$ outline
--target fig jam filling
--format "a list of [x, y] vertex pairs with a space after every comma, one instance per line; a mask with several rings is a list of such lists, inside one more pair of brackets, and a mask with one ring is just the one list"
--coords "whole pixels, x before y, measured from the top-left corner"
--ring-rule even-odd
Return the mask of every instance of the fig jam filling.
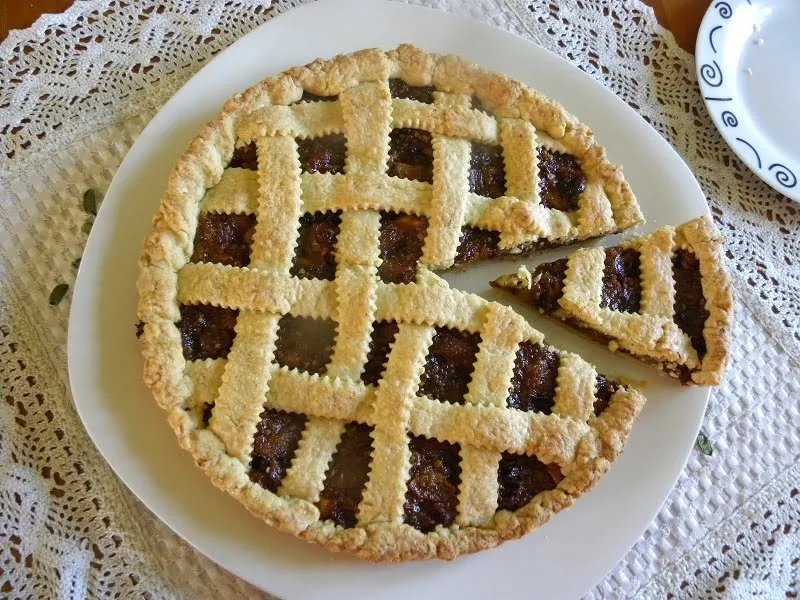
[[498, 499], [498, 509], [513, 511], [520, 509], [529, 503], [535, 496], [544, 491], [555, 489], [563, 477], [560, 468], [554, 464], [544, 464], [535, 457], [504, 452], [499, 464], [498, 475], [499, 488]]
[[249, 144], [235, 148], [232, 159], [229, 165], [232, 168], [240, 168], [257, 171], [258, 169], [258, 165], [257, 148], [255, 142], [248, 143]]
[[317, 319], [284, 315], [279, 322], [274, 360], [278, 365], [314, 374], [324, 374], [332, 352], [336, 331], [335, 322], [327, 319]]
[[469, 188], [471, 192], [483, 196], [493, 198], [504, 196], [506, 192], [506, 180], [504, 160], [501, 146], [472, 141], [471, 148], [470, 168], [468, 172]]
[[601, 375], [597, 375], [595, 385], [595, 400], [593, 404], [593, 411], [596, 417], [598, 416], [608, 408], [611, 398], [616, 391], [620, 389], [620, 385], [613, 381], [607, 379]]
[[365, 384], [377, 385], [383, 375], [390, 350], [399, 329], [397, 322], [391, 321], [373, 322], [373, 330], [371, 335], [366, 363], [361, 378]]
[[298, 102], [330, 102], [338, 100], [338, 95], [324, 96], [316, 95], [306, 91], [304, 91], [301, 98]]
[[297, 139], [298, 153], [302, 171], [308, 173], [337, 174], [344, 173], [346, 154], [346, 137], [341, 134], [331, 134], [315, 138], [305, 139]]
[[517, 352], [510, 392], [507, 402], [509, 407], [519, 410], [533, 412], [540, 412], [546, 415], [551, 413], [555, 398], [556, 382], [560, 360], [559, 356], [541, 345], [523, 341]]
[[379, 244], [381, 263], [378, 268], [378, 276], [387, 283], [407, 284], [415, 281], [418, 261], [422, 254], [428, 223], [428, 218], [402, 213], [382, 213]]
[[464, 395], [467, 393], [480, 341], [480, 335], [442, 327], [438, 327], [429, 348], [424, 370], [417, 395], [427, 396], [436, 400], [453, 404], [465, 404]]
[[235, 328], [239, 310], [228, 309], [211, 305], [197, 304], [199, 305], [180, 305], [181, 320], [176, 324], [180, 332], [184, 359], [188, 361], [226, 358], [232, 346], [236, 334]]
[[460, 483], [460, 446], [420, 436], [410, 438], [409, 447], [411, 451], [411, 465], [404, 506], [405, 522], [424, 533], [432, 532], [437, 525], [450, 526], [456, 518], [458, 504], [458, 487]]
[[331, 280], [335, 279], [336, 265], [335, 249], [341, 221], [340, 213], [330, 212], [325, 213], [305, 214], [300, 218], [298, 244], [290, 274], [305, 279], [314, 278], [318, 279]]
[[574, 156], [551, 151], [540, 147], [538, 151], [538, 162], [539, 182], [542, 205], [548, 208], [569, 212], [578, 209], [578, 200], [586, 187], [586, 177]]
[[369, 475], [372, 450], [371, 426], [355, 423], [348, 423], [329, 465], [317, 505], [322, 520], [328, 519], [345, 528], [353, 528], [357, 522], [357, 510], [363, 496], [363, 491]]
[[240, 267], [248, 266], [250, 259], [251, 244], [256, 224], [256, 215], [242, 214], [220, 214], [203, 212], [199, 214], [197, 230], [195, 235], [193, 253], [190, 262], [199, 262], [214, 263]]
[[615, 247], [606, 249], [602, 288], [602, 293], [600, 307], [622, 312], [635, 313], [639, 312], [641, 297], [640, 266], [640, 256], [637, 250], [626, 248]]
[[433, 151], [430, 132], [424, 130], [409, 128], [400, 128], [391, 130], [390, 135], [389, 153], [386, 173], [390, 176], [430, 183], [432, 183], [433, 173]]
[[500, 236], [499, 232], [471, 227], [462, 227], [461, 236], [455, 259], [455, 266], [461, 266], [480, 261], [496, 257], [501, 254], [499, 247]]
[[709, 313], [705, 307], [705, 298], [702, 288], [702, 279], [699, 267], [699, 261], [691, 251], [679, 249], [673, 258], [673, 276], [675, 284], [674, 321], [689, 337], [694, 348], [701, 359], [705, 356], [707, 349], [703, 331]]
[[432, 86], [412, 86], [400, 79], [394, 78], [389, 80], [390, 95], [394, 98], [398, 98], [414, 100], [422, 103], [433, 104], [433, 93], [436, 89]]
[[284, 412], [271, 409], [267, 409], [261, 414], [254, 440], [249, 476], [251, 480], [273, 493], [277, 492], [295, 453], [307, 420], [304, 415]]

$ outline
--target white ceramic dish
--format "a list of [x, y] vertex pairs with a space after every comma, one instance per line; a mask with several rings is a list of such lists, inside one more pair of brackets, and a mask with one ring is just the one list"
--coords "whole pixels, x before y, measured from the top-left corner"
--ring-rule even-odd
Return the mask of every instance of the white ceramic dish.
[[[558, 99], [593, 128], [615, 162], [622, 163], [649, 221], [644, 231], [694, 218], [707, 210], [701, 190], [685, 164], [662, 138], [611, 92], [569, 64], [529, 42], [477, 22], [407, 5], [361, 0], [309, 4], [273, 20], [235, 43], [190, 80], [164, 107], [142, 133], [117, 172], [89, 238], [75, 288], [69, 330], [69, 370], [75, 404], [89, 434], [117, 474], [148, 507], [182, 537], [224, 567], [268, 591], [286, 598], [418, 597], [484, 597], [529, 592], [533, 587], [542, 598], [579, 598], [623, 556], [657, 512], [683, 466], [697, 434], [709, 393], [703, 389], [684, 388], [631, 360], [610, 353], [523, 309], [555, 345], [581, 353], [609, 375], [624, 375], [644, 382], [649, 401], [630, 439], [629, 449], [594, 490], [536, 533], [496, 549], [447, 563], [439, 561], [396, 565], [376, 565], [328, 552], [277, 532], [250, 516], [236, 501], [215, 489], [178, 445], [160, 410], [142, 383], [140, 359], [134, 334], [136, 261], [171, 167], [203, 123], [214, 116], [228, 97], [268, 75], [312, 59], [371, 46], [390, 48], [406, 40], [436, 52], [452, 52], [519, 78]], [[477, 268], [450, 278], [455, 286], [494, 298], [486, 282], [516, 264], [504, 262]]]
[[696, 61], [699, 84], [709, 113], [726, 142], [749, 168], [773, 188], [800, 203], [800, 59], [800, 38], [797, 31], [800, 24], [800, 2], [788, 0], [729, 0], [712, 2], [699, 29], [696, 47]]

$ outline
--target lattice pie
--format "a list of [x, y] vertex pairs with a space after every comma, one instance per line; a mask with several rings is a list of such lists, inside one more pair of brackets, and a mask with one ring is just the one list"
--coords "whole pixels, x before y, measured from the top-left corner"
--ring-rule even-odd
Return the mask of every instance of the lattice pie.
[[722, 239], [709, 217], [701, 217], [677, 227], [664, 227], [646, 236], [630, 240], [617, 247], [582, 249], [563, 259], [539, 265], [532, 273], [523, 268], [518, 273], [501, 276], [491, 285], [508, 290], [532, 305], [607, 343], [612, 350], [622, 350], [657, 366], [685, 384], [717, 385], [721, 382], [726, 362], [733, 306], [732, 288], [724, 264]]
[[534, 529], [590, 488], [620, 453], [645, 399], [636, 391], [604, 377], [580, 357], [546, 346], [540, 333], [509, 308], [449, 287], [435, 272], [502, 254], [517, 253], [620, 231], [642, 221], [638, 205], [619, 169], [610, 164], [588, 130], [554, 102], [516, 81], [463, 62], [404, 46], [390, 52], [369, 50], [289, 70], [235, 97], [192, 143], [173, 172], [140, 263], [140, 333], [146, 380], [181, 442], [211, 479], [272, 525], [311, 541], [374, 560], [448, 558], [493, 546]]

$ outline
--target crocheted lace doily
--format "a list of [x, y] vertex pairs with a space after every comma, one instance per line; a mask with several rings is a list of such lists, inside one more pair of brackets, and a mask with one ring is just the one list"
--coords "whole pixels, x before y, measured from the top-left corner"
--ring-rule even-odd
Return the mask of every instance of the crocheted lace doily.
[[[0, 595], [26, 597], [258, 597], [262, 594], [201, 556], [160, 523], [115, 479], [86, 436], [69, 402], [65, 349], [69, 295], [55, 308], [47, 304], [54, 284], [74, 281], [73, 261], [80, 256], [85, 239], [81, 194], [90, 186], [104, 191], [127, 149], [161, 104], [212, 56], [252, 28], [299, 3], [250, 0], [78, 0], [65, 14], [45, 16], [28, 30], [12, 32], [0, 50], [0, 392]], [[563, 56], [615, 91], [672, 143], [700, 180], [718, 224], [723, 229], [740, 302], [727, 384], [715, 392], [703, 428], [715, 446], [713, 457], [694, 452], [675, 489], [645, 535], [589, 597], [594, 598], [787, 598], [800, 593], [800, 456], [795, 437], [800, 428], [800, 368], [800, 248], [800, 207], [766, 186], [734, 157], [712, 125], [696, 86], [693, 62], [639, 1], [432, 0], [422, 3], [467, 15], [525, 36]]]

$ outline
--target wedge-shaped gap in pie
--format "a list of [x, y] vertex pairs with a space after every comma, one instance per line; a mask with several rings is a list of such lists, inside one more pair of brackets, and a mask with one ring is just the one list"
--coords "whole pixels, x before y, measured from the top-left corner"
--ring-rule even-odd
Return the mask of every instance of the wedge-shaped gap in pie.
[[470, 164], [468, 174], [469, 187], [470, 191], [481, 196], [496, 198], [506, 195], [506, 177], [502, 146], [480, 142], [471, 142], [471, 149]]
[[327, 319], [317, 319], [288, 315], [284, 315], [279, 322], [274, 360], [278, 365], [289, 368], [313, 374], [323, 375], [326, 371], [332, 353], [336, 332], [336, 325], [334, 321]]
[[249, 214], [230, 214], [201, 212], [198, 217], [198, 223], [193, 244], [193, 252], [190, 261], [220, 264], [239, 267], [247, 267], [250, 262], [251, 246], [257, 220], [255, 215]]
[[239, 310], [224, 308], [206, 304], [180, 305], [181, 320], [176, 324], [181, 335], [183, 355], [186, 361], [227, 358], [236, 335], [235, 328]]
[[464, 404], [481, 339], [480, 334], [462, 331], [438, 326], [427, 355], [424, 370], [417, 395], [426, 396], [439, 401], [454, 404]]
[[407, 284], [415, 281], [419, 260], [422, 254], [429, 221], [426, 217], [404, 213], [382, 212], [381, 217], [379, 249], [381, 262], [378, 268], [378, 275], [383, 281], [388, 283]]
[[434, 100], [433, 95], [435, 88], [432, 86], [414, 86], [410, 85], [403, 80], [398, 78], [389, 79], [389, 87], [392, 98], [408, 99], [427, 104], [432, 104]]
[[460, 445], [419, 436], [410, 436], [411, 463], [404, 506], [404, 522], [424, 533], [432, 531], [439, 525], [447, 528], [454, 522], [458, 508], [458, 494], [460, 482]]
[[640, 254], [636, 249], [615, 247], [606, 249], [603, 275], [600, 307], [615, 311], [631, 313], [638, 313], [640, 309], [641, 296]]
[[336, 246], [341, 224], [341, 214], [337, 212], [320, 212], [312, 214], [303, 214], [300, 219], [297, 245], [290, 274], [305, 279], [313, 278], [327, 280], [334, 280], [336, 271]]
[[323, 486], [317, 506], [320, 512], [320, 520], [330, 519], [340, 526], [347, 528], [356, 527], [358, 507], [362, 499], [365, 485], [369, 475], [372, 452], [372, 426], [352, 422], [347, 425], [326, 472]]
[[390, 176], [430, 183], [433, 183], [433, 156], [432, 137], [430, 132], [424, 130], [411, 128], [398, 128], [391, 130], [390, 135], [387, 174]]
[[260, 416], [253, 442], [249, 476], [251, 480], [273, 493], [277, 492], [294, 456], [308, 418], [304, 415], [270, 409], [266, 409]]
[[499, 247], [500, 237], [499, 232], [495, 231], [466, 226], [462, 228], [459, 243], [454, 261], [454, 266], [461, 266], [496, 257], [502, 254]]
[[302, 96], [298, 102], [305, 102], [309, 103], [316, 102], [332, 102], [338, 100], [338, 95], [325, 96], [313, 94], [309, 92], [304, 90]]
[[344, 173], [347, 150], [346, 137], [342, 134], [331, 134], [313, 138], [297, 139], [298, 152], [302, 173], [340, 174]]
[[250, 143], [236, 147], [233, 153], [232, 159], [228, 166], [231, 168], [240, 168], [257, 171], [258, 169], [258, 156], [256, 142], [250, 142]]
[[368, 355], [361, 378], [364, 383], [370, 385], [377, 385], [382, 378], [391, 349], [391, 347], [399, 330], [398, 322], [392, 321], [377, 321], [373, 323], [370, 339]]
[[539, 188], [542, 205], [547, 208], [570, 212], [577, 210], [580, 196], [586, 190], [587, 178], [578, 161], [573, 155], [554, 151], [541, 147], [537, 151], [538, 162]]
[[510, 408], [530, 412], [540, 412], [546, 415], [551, 413], [554, 404], [557, 378], [560, 361], [558, 354], [540, 344], [525, 341], [520, 344], [516, 357], [510, 391], [506, 402]]
[[499, 463], [498, 474], [499, 489], [498, 494], [498, 510], [515, 511], [525, 506], [539, 494], [545, 491], [555, 489], [563, 477], [560, 467], [555, 464], [545, 464], [533, 456], [515, 454], [504, 452]]

